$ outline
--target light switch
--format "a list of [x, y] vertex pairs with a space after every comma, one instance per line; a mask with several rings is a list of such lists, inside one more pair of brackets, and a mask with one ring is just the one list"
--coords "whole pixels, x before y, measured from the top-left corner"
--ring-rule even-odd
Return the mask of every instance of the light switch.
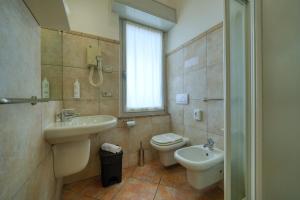
[[176, 104], [182, 104], [187, 105], [188, 103], [188, 94], [184, 93], [182, 94], [176, 94]]
[[198, 109], [194, 109], [193, 114], [195, 120], [198, 121], [202, 121], [202, 110]]

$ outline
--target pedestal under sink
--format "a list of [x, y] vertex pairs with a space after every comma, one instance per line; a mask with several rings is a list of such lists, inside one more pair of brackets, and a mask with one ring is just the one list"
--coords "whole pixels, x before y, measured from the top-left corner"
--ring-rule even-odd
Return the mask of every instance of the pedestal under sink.
[[103, 131], [107, 130], [116, 126], [117, 122], [117, 118], [113, 116], [103, 115], [97, 115], [95, 116], [88, 116], [76, 117], [66, 122], [56, 122], [51, 124], [44, 130], [44, 134], [46, 139], [48, 143], [52, 144], [52, 148], [54, 153], [54, 169], [56, 177], [62, 177], [70, 175], [78, 172], [84, 169], [88, 163], [90, 152], [90, 135]]

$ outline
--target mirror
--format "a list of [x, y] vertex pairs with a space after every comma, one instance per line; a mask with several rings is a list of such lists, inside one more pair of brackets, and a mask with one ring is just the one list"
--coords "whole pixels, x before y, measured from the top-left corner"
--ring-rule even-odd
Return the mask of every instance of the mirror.
[[62, 89], [63, 79], [62, 46], [62, 32], [54, 30], [46, 29], [42, 28], [41, 31], [41, 80], [42, 78], [41, 84], [42, 98], [49, 98], [50, 102], [51, 101], [63, 100], [63, 93]]

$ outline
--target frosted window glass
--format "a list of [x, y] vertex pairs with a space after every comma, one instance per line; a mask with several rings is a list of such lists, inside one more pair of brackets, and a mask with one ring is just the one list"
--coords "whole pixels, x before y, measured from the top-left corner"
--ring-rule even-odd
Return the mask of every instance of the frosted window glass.
[[126, 40], [126, 112], [149, 111], [162, 110], [164, 107], [163, 102], [163, 66], [162, 62], [163, 40], [163, 36], [162, 32], [154, 29], [139, 25], [129, 22], [125, 22]]

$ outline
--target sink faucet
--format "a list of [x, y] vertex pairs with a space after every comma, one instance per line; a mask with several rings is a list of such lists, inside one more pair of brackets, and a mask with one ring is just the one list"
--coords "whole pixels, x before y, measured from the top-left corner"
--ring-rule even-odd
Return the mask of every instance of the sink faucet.
[[215, 143], [212, 138], [208, 138], [207, 142], [209, 143], [203, 145], [204, 147], [208, 147], [210, 149], [208, 150], [213, 150], [214, 148], [214, 143]]
[[74, 109], [63, 109], [61, 112], [56, 115], [60, 120], [62, 122], [68, 121], [75, 117], [78, 117], [79, 115], [79, 113], [76, 113]]

